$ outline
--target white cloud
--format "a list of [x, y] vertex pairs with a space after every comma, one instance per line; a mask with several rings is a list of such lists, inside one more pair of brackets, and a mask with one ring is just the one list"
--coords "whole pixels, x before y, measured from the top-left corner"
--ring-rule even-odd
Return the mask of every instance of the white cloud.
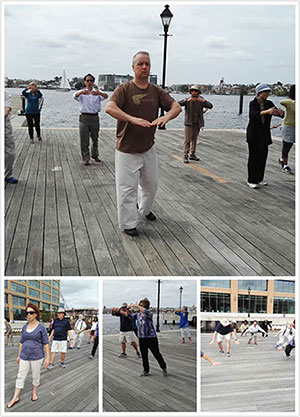
[[220, 36], [213, 35], [209, 35], [203, 39], [203, 43], [209, 47], [214, 48], [221, 48], [221, 49], [229, 47], [228, 42], [224, 37]]

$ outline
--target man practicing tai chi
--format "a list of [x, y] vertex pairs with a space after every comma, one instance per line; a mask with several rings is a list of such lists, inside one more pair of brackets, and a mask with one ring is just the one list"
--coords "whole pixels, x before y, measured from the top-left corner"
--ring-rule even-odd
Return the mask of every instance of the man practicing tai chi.
[[252, 325], [245, 331], [245, 334], [250, 333], [251, 335], [250, 340], [249, 338], [248, 344], [250, 344], [252, 340], [253, 337], [254, 339], [254, 344], [257, 345], [257, 334], [258, 332], [262, 332], [264, 335], [268, 335], [267, 334], [257, 323], [257, 321], [254, 321]]
[[236, 344], [240, 344], [237, 340], [236, 333], [233, 328], [232, 326], [226, 318], [223, 318], [217, 325], [214, 332], [212, 340], [209, 344], [214, 344], [217, 335], [217, 341], [219, 348], [219, 352], [217, 352], [221, 354], [224, 353], [222, 342], [226, 339], [227, 357], [230, 357], [230, 350], [231, 344], [230, 340], [231, 338], [231, 334], [233, 335], [234, 341]]
[[[163, 126], [168, 122], [178, 116], [181, 111], [180, 105], [162, 89], [148, 82], [151, 65], [149, 52], [141, 51], [134, 55], [132, 67], [134, 74], [134, 79], [117, 87], [106, 107], [105, 111], [111, 116], [117, 119], [117, 141], [115, 157], [118, 218], [119, 226], [127, 234], [131, 236], [137, 236], [138, 232], [136, 228], [138, 220], [138, 214], [144, 215], [148, 220], [153, 221], [157, 218], [151, 211], [157, 188], [157, 161], [154, 136], [157, 126]], [[163, 117], [157, 117], [159, 107], [163, 107], [167, 112]]]
[[185, 342], [185, 332], [187, 336], [191, 344], [192, 344], [192, 340], [190, 330], [189, 331], [188, 314], [187, 307], [182, 308], [184, 309], [179, 310], [175, 310], [175, 314], [180, 316], [180, 322], [179, 327], [181, 331], [181, 335], [182, 339], [181, 343], [184, 344]]
[[203, 115], [207, 109], [212, 109], [213, 105], [200, 96], [201, 93], [199, 85], [192, 85], [189, 91], [191, 95], [189, 98], [185, 99], [179, 101], [179, 104], [185, 108], [185, 118], [184, 123], [185, 127], [184, 134], [184, 157], [183, 159], [184, 163], [189, 163], [189, 159], [193, 161], [199, 161], [200, 159], [195, 155], [196, 149], [197, 140], [201, 127], [205, 126], [204, 125], [204, 120]]
[[65, 310], [61, 308], [57, 312], [58, 318], [54, 320], [51, 333], [49, 337], [49, 341], [53, 340], [51, 348], [51, 358], [50, 363], [48, 369], [53, 368], [56, 355], [56, 353], [61, 353], [61, 361], [60, 366], [65, 368], [64, 362], [67, 350], [67, 338], [69, 335], [70, 341], [70, 345], [73, 345], [73, 341], [72, 336], [70, 324], [69, 320], [65, 316]]
[[283, 328], [279, 330], [279, 332], [274, 336], [276, 337], [280, 336], [279, 337], [276, 347], [279, 351], [280, 350], [286, 346], [288, 344], [295, 334], [295, 330], [292, 322], [288, 322]]
[[126, 343], [130, 343], [136, 352], [137, 358], [141, 358], [136, 341], [137, 340], [135, 334], [133, 330], [133, 321], [130, 312], [128, 308], [127, 303], [123, 303], [120, 309], [115, 307], [111, 309], [112, 316], [120, 317], [120, 339], [121, 346], [122, 351], [118, 358], [122, 358], [127, 357], [126, 350]]

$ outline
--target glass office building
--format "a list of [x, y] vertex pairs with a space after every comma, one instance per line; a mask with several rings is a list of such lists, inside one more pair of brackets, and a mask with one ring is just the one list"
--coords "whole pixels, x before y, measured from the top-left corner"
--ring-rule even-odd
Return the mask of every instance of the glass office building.
[[201, 312], [220, 313], [248, 313], [250, 308], [250, 313], [267, 314], [295, 314], [295, 281], [291, 280], [249, 280], [245, 279], [235, 280], [227, 280], [215, 279], [213, 280], [201, 280]]

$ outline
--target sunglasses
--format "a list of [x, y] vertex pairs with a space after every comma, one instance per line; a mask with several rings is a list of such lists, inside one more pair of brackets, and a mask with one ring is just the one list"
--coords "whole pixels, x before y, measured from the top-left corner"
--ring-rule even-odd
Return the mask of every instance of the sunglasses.
[[28, 311], [27, 310], [26, 315], [31, 315], [36, 314], [35, 311]]
[[189, 91], [191, 92], [199, 92], [199, 90], [192, 89], [192, 90]]
[[86, 79], [87, 82], [94, 82], [94, 80], [90, 79]]

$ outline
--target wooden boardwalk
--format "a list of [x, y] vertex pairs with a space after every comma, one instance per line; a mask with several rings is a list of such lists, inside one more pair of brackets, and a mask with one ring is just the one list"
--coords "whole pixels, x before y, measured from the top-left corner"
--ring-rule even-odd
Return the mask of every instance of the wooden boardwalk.
[[[142, 217], [138, 227], [141, 234], [133, 239], [119, 230], [117, 222], [114, 163], [115, 132], [111, 129], [101, 130], [100, 149], [101, 163], [94, 163], [87, 167], [81, 164], [78, 129], [42, 129], [43, 143], [30, 145], [26, 128], [15, 128], [16, 152], [15, 177], [19, 178], [19, 184], [5, 186], [5, 275], [13, 276], [188, 276], [293, 276], [295, 272], [295, 176], [282, 173], [277, 161], [280, 153], [281, 142], [277, 139], [270, 148], [265, 178], [270, 185], [258, 190], [251, 190], [246, 186], [247, 172], [247, 150], [244, 131], [208, 130], [202, 132], [198, 152], [202, 161], [187, 165], [182, 162], [183, 129], [177, 129], [156, 132], [159, 167], [159, 187], [153, 209], [158, 221], [150, 222]], [[290, 154], [290, 166], [295, 168], [295, 146]]]
[[110, 412], [189, 412], [196, 411], [196, 332], [192, 330], [193, 344], [180, 344], [181, 337], [179, 331], [161, 332], [159, 336], [160, 350], [166, 363], [169, 375], [163, 378], [160, 367], [149, 351], [150, 371], [151, 375], [147, 377], [139, 377], [143, 370], [142, 360], [138, 359], [132, 347], [127, 346], [127, 358], [119, 358], [120, 348], [119, 335], [103, 335], [103, 411]]
[[272, 331], [267, 339], [258, 336], [258, 345], [248, 345], [249, 336], [238, 337], [240, 345], [233, 344], [230, 358], [217, 353], [218, 349], [217, 343], [209, 345], [213, 334], [201, 334], [201, 350], [216, 361], [222, 362], [221, 366], [213, 367], [204, 360], [201, 360], [201, 411], [206, 412], [277, 412], [281, 414], [295, 411], [295, 350], [292, 351], [290, 359], [286, 359], [285, 354], [275, 349], [276, 339]]
[[[11, 409], [4, 408], [6, 412], [93, 412], [99, 411], [98, 356], [98, 351], [93, 359], [88, 359], [92, 348], [92, 344], [87, 344], [88, 337], [86, 333], [80, 350], [75, 349], [67, 351], [66, 360], [65, 359], [66, 369], [59, 367], [60, 354], [57, 354], [54, 369], [48, 370], [42, 367], [40, 386], [38, 390], [39, 400], [35, 402], [31, 401], [32, 386], [31, 371], [29, 373], [25, 382], [25, 386], [20, 395], [20, 402]], [[5, 346], [5, 405], [9, 402], [13, 396], [18, 367], [16, 363], [16, 359], [18, 348], [18, 337], [14, 335], [14, 340], [15, 346]]]

